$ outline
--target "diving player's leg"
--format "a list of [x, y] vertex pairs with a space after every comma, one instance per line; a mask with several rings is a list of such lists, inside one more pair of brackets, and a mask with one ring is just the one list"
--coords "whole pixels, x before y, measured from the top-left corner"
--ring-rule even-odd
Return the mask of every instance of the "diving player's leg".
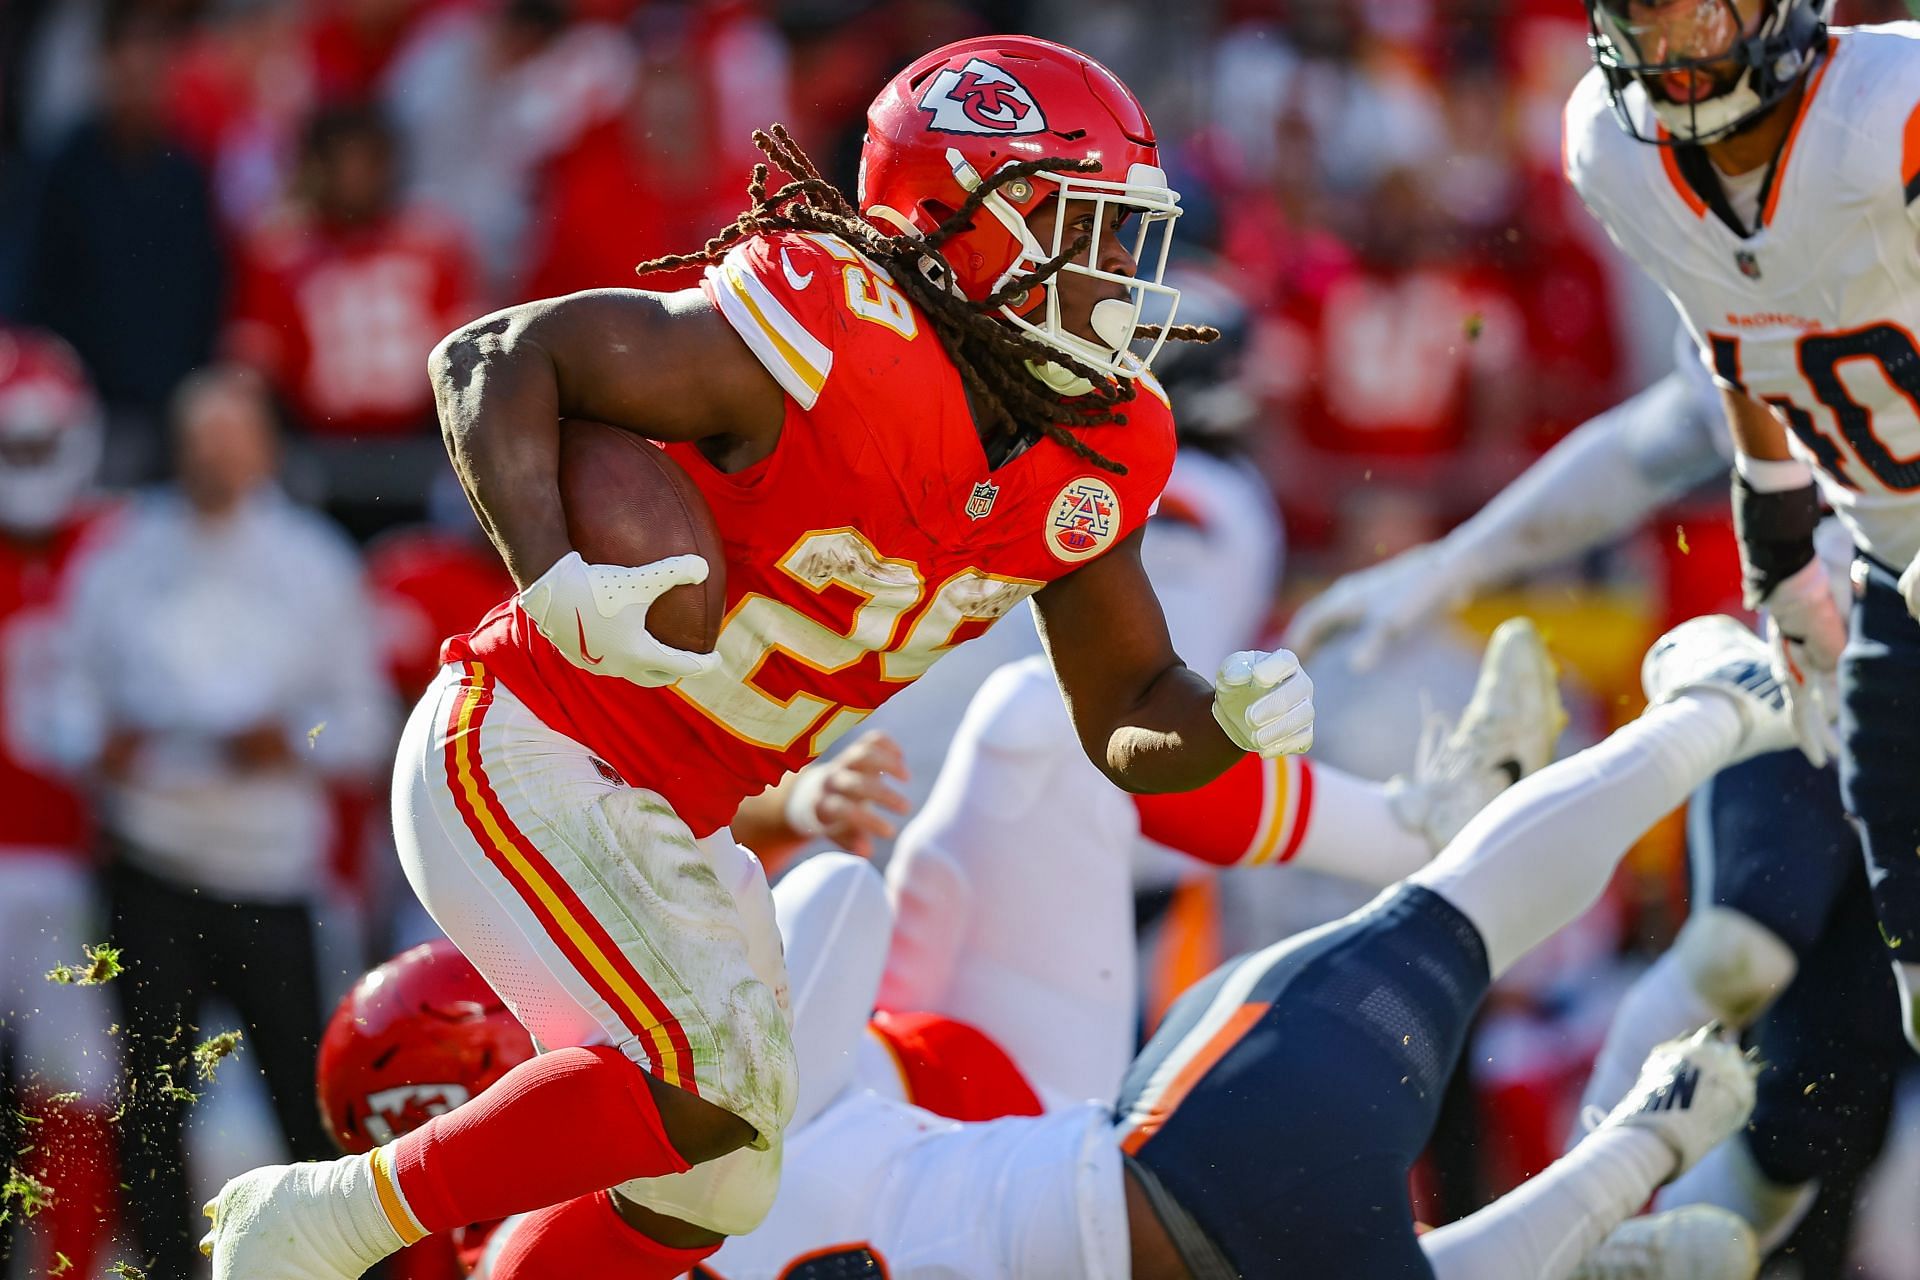
[[1607, 1111], [1624, 1094], [1647, 1051], [1656, 1043], [1713, 1019], [1738, 1029], [1750, 1025], [1794, 978], [1801, 959], [1825, 933], [1843, 887], [1858, 875], [1859, 845], [1842, 809], [1835, 771], [1814, 769], [1798, 750], [1759, 756], [1716, 775], [1693, 798], [1687, 827], [1694, 877], [1692, 912], [1671, 948], [1634, 984], [1617, 1012], [1585, 1093], [1584, 1106]]
[[1669, 633], [1650, 650], [1642, 670], [1652, 708], [1599, 744], [1550, 767], [1502, 795], [1475, 817], [1436, 860], [1408, 880], [1432, 890], [1470, 918], [1485, 941], [1494, 978], [1597, 900], [1630, 842], [1716, 772], [1737, 759], [1784, 747], [1791, 741], [1780, 690], [1770, 676], [1765, 645], [1732, 619], [1718, 616], [1691, 620]]
[[1045, 660], [1032, 659], [1002, 667], [981, 687], [962, 722], [927, 803], [901, 834], [887, 877], [897, 922], [879, 1002], [883, 1009], [931, 1011], [971, 1023], [1000, 1044], [1034, 1083], [1068, 1098], [1113, 1097], [1132, 1048], [1136, 1013], [1130, 849], [1139, 828], [1131, 801], [1085, 759]]
[[[1662, 1185], [1739, 1129], [1753, 1108], [1753, 1068], [1737, 1045], [1707, 1028], [1657, 1047], [1644, 1064], [1636, 1083], [1602, 1125], [1544, 1172], [1480, 1211], [1423, 1237], [1421, 1242], [1438, 1280], [1565, 1280], [1578, 1272], [1584, 1259]], [[1750, 1280], [1753, 1252], [1752, 1234], [1737, 1224], [1721, 1224], [1717, 1238], [1698, 1239], [1698, 1231], [1643, 1242], [1636, 1277], [1687, 1276], [1691, 1280], [1717, 1280], [1722, 1275]], [[1667, 1259], [1652, 1251], [1663, 1246], [1676, 1256]], [[1661, 1264], [1684, 1262], [1688, 1270]]]
[[1662, 1193], [1662, 1206], [1704, 1203], [1731, 1209], [1752, 1224], [1768, 1251], [1791, 1235], [1825, 1179], [1839, 1179], [1843, 1186], [1870, 1165], [1884, 1144], [1896, 1079], [1910, 1051], [1896, 1024], [1884, 1015], [1895, 988], [1878, 934], [1863, 869], [1851, 866], [1829, 929], [1807, 953], [1799, 976], [1759, 1022], [1753, 1042], [1762, 1068], [1754, 1117], [1743, 1132]]
[[1901, 1021], [1908, 1041], [1920, 1050], [1920, 962], [1911, 957], [1920, 944], [1920, 860], [1913, 856], [1920, 843], [1920, 789], [1912, 782], [1920, 763], [1920, 623], [1908, 612], [1893, 570], [1863, 555], [1853, 566], [1856, 600], [1850, 619], [1851, 637], [1841, 664], [1842, 787], [1847, 809], [1854, 817], [1868, 859], [1880, 928], [1899, 984]]
[[712, 1230], [745, 1230], [763, 1212], [777, 1184], [778, 1135], [792, 1104], [793, 1079], [777, 941], [749, 939], [748, 928], [773, 929], [770, 897], [750, 858], [721, 859], [710, 841], [698, 843], [655, 795], [609, 781], [584, 749], [545, 728], [476, 665], [444, 670], [406, 727], [396, 768], [396, 832], [404, 868], [424, 904], [548, 1053], [511, 1071], [494, 1089], [365, 1157], [255, 1172], [229, 1183], [215, 1203], [214, 1275], [356, 1276], [376, 1258], [421, 1235], [590, 1196], [633, 1178], [677, 1172], [748, 1142], [766, 1147], [764, 1176], [734, 1181], [733, 1198], [675, 1244], [717, 1240]]
[[1140, 1166], [1142, 1183], [1193, 1219], [1199, 1234], [1243, 1274], [1430, 1275], [1413, 1233], [1406, 1175], [1432, 1130], [1440, 1094], [1489, 978], [1588, 906], [1632, 841], [1708, 776], [1742, 753], [1788, 742], [1791, 732], [1761, 644], [1739, 624], [1721, 618], [1688, 624], [1656, 644], [1646, 671], [1655, 708], [1612, 738], [1519, 784], [1470, 823], [1435, 865], [1355, 915], [1237, 962], [1182, 998], [1130, 1072], [1116, 1113], [1123, 1149]]

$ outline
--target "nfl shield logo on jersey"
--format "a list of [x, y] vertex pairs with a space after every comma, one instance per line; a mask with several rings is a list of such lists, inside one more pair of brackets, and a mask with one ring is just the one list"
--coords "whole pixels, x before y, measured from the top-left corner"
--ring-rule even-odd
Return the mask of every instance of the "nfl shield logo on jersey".
[[1757, 258], [1752, 252], [1743, 249], [1735, 252], [1735, 261], [1743, 275], [1750, 279], [1759, 280], [1762, 274]]
[[1110, 483], [1096, 477], [1083, 477], [1069, 483], [1057, 496], [1052, 506], [1046, 531], [1048, 549], [1059, 559], [1069, 562], [1084, 561], [1103, 552], [1115, 541], [1120, 524], [1120, 502]]
[[1000, 489], [998, 485], [990, 480], [986, 480], [976, 483], [964, 508], [967, 516], [976, 522], [991, 513]]

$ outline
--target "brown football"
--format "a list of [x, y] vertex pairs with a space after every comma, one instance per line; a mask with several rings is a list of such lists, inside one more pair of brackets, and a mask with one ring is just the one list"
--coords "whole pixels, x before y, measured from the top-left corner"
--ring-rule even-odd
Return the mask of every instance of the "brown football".
[[560, 424], [560, 488], [570, 542], [588, 563], [639, 566], [678, 554], [695, 553], [707, 558], [709, 575], [704, 583], [677, 586], [656, 600], [647, 614], [648, 631], [664, 645], [699, 652], [712, 652], [725, 611], [725, 569], [723, 545], [713, 516], [690, 477], [662, 449], [638, 435], [589, 419], [563, 419]]

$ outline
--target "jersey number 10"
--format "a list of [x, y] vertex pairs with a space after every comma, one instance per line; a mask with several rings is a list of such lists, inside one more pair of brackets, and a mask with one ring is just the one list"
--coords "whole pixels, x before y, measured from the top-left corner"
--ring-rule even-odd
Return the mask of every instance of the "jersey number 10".
[[[1798, 342], [1798, 364], [1819, 403], [1831, 411], [1848, 446], [1861, 463], [1885, 488], [1903, 493], [1920, 488], [1920, 438], [1916, 438], [1914, 452], [1904, 457], [1896, 455], [1876, 430], [1872, 411], [1854, 399], [1839, 376], [1839, 367], [1848, 360], [1871, 359], [1913, 406], [1914, 421], [1920, 424], [1920, 351], [1906, 329], [1884, 322], [1849, 331], [1805, 334]], [[1824, 473], [1845, 486], [1858, 491], [1860, 484], [1847, 472], [1848, 460], [1840, 445], [1818, 430], [1812, 414], [1783, 396], [1764, 397], [1784, 418], [1796, 437], [1813, 453]], [[1716, 374], [1742, 391], [1740, 337], [1709, 333]]]

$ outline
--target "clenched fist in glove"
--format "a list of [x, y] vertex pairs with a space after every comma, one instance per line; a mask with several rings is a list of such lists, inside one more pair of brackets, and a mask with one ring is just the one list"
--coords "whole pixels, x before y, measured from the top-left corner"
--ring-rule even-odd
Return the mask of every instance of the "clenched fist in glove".
[[717, 654], [686, 651], [663, 645], [646, 628], [647, 611], [656, 599], [675, 586], [704, 582], [709, 568], [703, 557], [690, 554], [673, 556], [639, 567], [587, 564], [578, 552], [571, 552], [519, 594], [519, 602], [541, 633], [573, 664], [592, 673], [623, 678], [645, 687], [667, 686], [691, 676], [709, 673], [721, 663]]
[[1313, 742], [1313, 686], [1294, 654], [1284, 649], [1268, 653], [1246, 651], [1233, 654], [1223, 664], [1216, 682], [1212, 714], [1230, 740], [1242, 749], [1268, 758], [1307, 753]]

